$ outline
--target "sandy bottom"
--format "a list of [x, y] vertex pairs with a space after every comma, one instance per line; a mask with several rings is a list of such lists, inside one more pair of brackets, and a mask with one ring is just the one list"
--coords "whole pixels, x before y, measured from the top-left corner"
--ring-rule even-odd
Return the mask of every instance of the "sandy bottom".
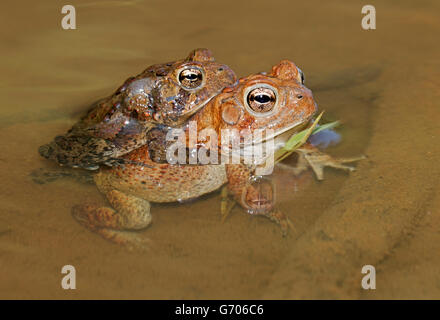
[[[360, 28], [362, 2], [358, 1], [340, 1], [323, 4], [317, 1], [272, 1], [269, 8], [266, 2], [253, 1], [251, 5], [235, 1], [225, 1], [215, 4], [193, 1], [179, 2], [173, 6], [157, 1], [95, 1], [77, 6], [77, 30], [61, 30], [61, 5], [49, 2], [11, 1], [8, 14], [1, 22], [2, 62], [0, 134], [2, 138], [0, 164], [0, 298], [123, 298], [195, 299], [322, 298], [380, 299], [385, 298], [440, 298], [440, 196], [439, 192], [440, 162], [439, 126], [440, 68], [438, 36], [440, 29], [438, 1], [426, 1], [420, 7], [410, 1], [369, 2], [377, 7], [377, 30], [365, 31]], [[220, 196], [216, 192], [191, 203], [152, 206], [153, 224], [140, 235], [151, 240], [151, 252], [132, 252], [108, 242], [77, 224], [69, 214], [73, 205], [86, 201], [106, 202], [95, 186], [71, 179], [60, 180], [47, 184], [35, 184], [29, 175], [34, 169], [57, 167], [38, 156], [37, 147], [69, 128], [92, 101], [111, 93], [125, 79], [152, 64], [182, 57], [195, 47], [209, 47], [220, 61], [228, 64], [241, 76], [268, 69], [282, 58], [291, 59], [301, 67], [321, 109], [326, 111], [326, 121], [340, 119], [345, 123], [338, 131], [342, 137], [342, 143], [327, 150], [334, 156], [368, 155], [368, 159], [359, 163], [357, 171], [349, 175], [329, 169], [325, 173], [326, 180], [319, 184], [309, 171], [299, 177], [277, 170], [272, 177], [276, 185], [279, 206], [294, 222], [296, 230], [283, 239], [278, 227], [266, 219], [250, 216], [237, 206], [224, 224], [219, 221]], [[61, 267], [69, 264], [75, 266], [77, 273], [77, 290], [61, 289]], [[376, 290], [362, 290], [363, 265], [373, 265], [376, 269]]]

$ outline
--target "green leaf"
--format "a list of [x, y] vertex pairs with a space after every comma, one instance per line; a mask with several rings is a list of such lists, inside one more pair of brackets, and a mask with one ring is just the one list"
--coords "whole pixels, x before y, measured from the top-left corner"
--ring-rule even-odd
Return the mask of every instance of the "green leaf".
[[318, 126], [317, 125], [323, 115], [323, 111], [321, 113], [315, 120], [310, 127], [292, 135], [282, 148], [276, 151], [275, 156], [275, 164], [283, 160], [300, 147], [305, 143], [310, 136], [324, 130], [333, 128], [339, 125], [341, 122], [337, 121]]

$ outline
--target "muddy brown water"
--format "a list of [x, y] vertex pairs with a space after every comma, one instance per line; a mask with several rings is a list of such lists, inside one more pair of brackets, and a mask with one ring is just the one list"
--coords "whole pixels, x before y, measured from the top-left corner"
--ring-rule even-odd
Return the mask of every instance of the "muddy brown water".
[[[237, 1], [207, 2], [119, 1], [85, 1], [77, 6], [77, 30], [63, 30], [60, 26], [62, 4], [51, 1], [7, 1], [0, 29], [2, 48], [1, 112], [0, 195], [0, 298], [231, 298], [373, 298], [440, 298], [440, 199], [439, 194], [440, 160], [439, 135], [440, 61], [438, 37], [440, 26], [438, 1], [368, 1], [377, 9], [377, 29], [369, 32], [360, 28], [362, 1]], [[129, 76], [139, 72], [149, 65], [182, 57], [195, 47], [208, 47], [215, 53], [217, 60], [228, 64], [241, 76], [268, 69], [281, 59], [292, 59], [306, 73], [306, 80], [327, 120], [341, 119], [344, 124], [338, 131], [342, 136], [341, 143], [328, 149], [333, 156], [367, 155], [369, 159], [359, 163], [358, 170], [350, 175], [329, 169], [325, 173], [326, 180], [318, 184], [310, 172], [296, 177], [277, 170], [274, 174], [279, 205], [295, 224], [296, 231], [283, 239], [278, 227], [266, 219], [251, 217], [237, 206], [223, 225], [219, 216], [220, 197], [217, 192], [194, 202], [152, 207], [154, 223], [140, 235], [153, 241], [150, 253], [131, 252], [106, 241], [77, 224], [70, 215], [72, 206], [86, 200], [106, 203], [95, 186], [68, 179], [41, 185], [34, 183], [29, 175], [34, 169], [56, 167], [38, 156], [37, 147], [70, 127], [93, 101], [110, 93]], [[77, 269], [77, 290], [61, 290], [61, 268], [69, 263]], [[361, 287], [362, 265], [374, 265], [377, 271], [376, 290], [365, 291]]]

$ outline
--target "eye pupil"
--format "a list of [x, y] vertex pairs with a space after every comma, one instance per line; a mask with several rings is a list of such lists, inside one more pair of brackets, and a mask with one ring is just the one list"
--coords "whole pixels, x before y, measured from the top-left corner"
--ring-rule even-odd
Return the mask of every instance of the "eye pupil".
[[179, 75], [179, 80], [182, 86], [188, 89], [193, 89], [199, 87], [201, 84], [203, 79], [203, 75], [201, 71], [199, 69], [193, 68], [189, 68], [191, 69], [186, 69], [182, 71]]
[[255, 95], [254, 100], [257, 101], [259, 103], [263, 104], [268, 102], [272, 100], [271, 99], [268, 95], [262, 94], [260, 94], [256, 96]]
[[189, 81], [194, 81], [198, 79], [199, 77], [195, 74], [192, 73], [192, 74], [185, 75], [185, 78], [191, 80]]
[[263, 87], [261, 88], [257, 88], [253, 90], [248, 94], [247, 101], [248, 105], [253, 111], [260, 112], [267, 112], [272, 110], [275, 105], [276, 101], [276, 96], [274, 91], [268, 88]]

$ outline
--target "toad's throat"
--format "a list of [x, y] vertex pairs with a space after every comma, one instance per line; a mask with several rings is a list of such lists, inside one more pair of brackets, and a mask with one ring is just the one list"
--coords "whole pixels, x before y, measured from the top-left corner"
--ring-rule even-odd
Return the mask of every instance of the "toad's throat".
[[270, 157], [274, 155], [276, 151], [283, 147], [289, 138], [294, 134], [302, 130], [309, 122], [300, 121], [289, 126], [283, 129], [263, 136], [259, 135], [254, 139], [252, 139], [234, 146], [229, 144], [221, 146], [221, 154], [225, 156], [231, 155], [242, 160], [245, 159], [254, 164], [260, 164], [266, 161]]

